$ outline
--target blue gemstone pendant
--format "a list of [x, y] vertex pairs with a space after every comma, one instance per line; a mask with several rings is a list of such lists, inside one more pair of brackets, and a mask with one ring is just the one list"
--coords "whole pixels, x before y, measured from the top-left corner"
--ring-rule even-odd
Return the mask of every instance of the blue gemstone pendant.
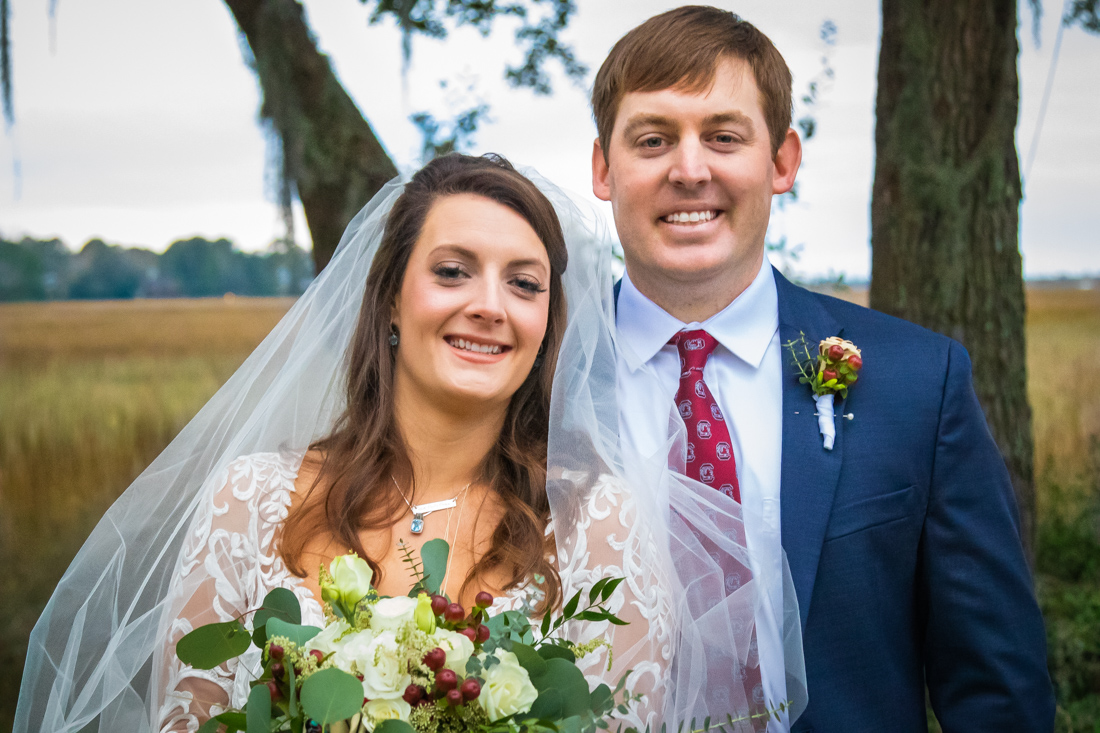
[[419, 534], [423, 532], [424, 526], [424, 522], [423, 515], [417, 514], [412, 518], [411, 528], [411, 532], [415, 534]]

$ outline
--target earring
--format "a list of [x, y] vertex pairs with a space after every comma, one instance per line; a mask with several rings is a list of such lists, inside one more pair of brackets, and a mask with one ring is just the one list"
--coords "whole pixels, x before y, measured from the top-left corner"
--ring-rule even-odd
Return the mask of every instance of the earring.
[[391, 323], [391, 332], [389, 336], [389, 343], [392, 347], [396, 347], [399, 343], [400, 339], [399, 334], [395, 327]]

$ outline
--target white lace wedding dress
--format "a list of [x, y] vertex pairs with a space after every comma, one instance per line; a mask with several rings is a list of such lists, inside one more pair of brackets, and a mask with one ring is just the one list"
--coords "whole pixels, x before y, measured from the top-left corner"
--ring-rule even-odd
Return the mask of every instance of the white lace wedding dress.
[[[301, 605], [303, 624], [324, 626], [320, 605], [300, 579], [289, 573], [274, 544], [275, 531], [288, 514], [302, 453], [256, 453], [239, 458], [211, 479], [219, 488], [199, 510], [187, 536], [176, 582], [191, 592], [183, 612], [171, 623], [163, 670], [166, 694], [159, 708], [159, 731], [195, 731], [204, 720], [228, 707], [242, 707], [260, 667], [259, 650], [252, 646], [242, 657], [214, 670], [197, 670], [180, 662], [173, 652], [176, 641], [194, 628], [207, 623], [228, 621], [258, 607], [267, 593], [278, 586], [293, 590]], [[625, 577], [608, 606], [630, 625], [621, 627], [603, 623], [577, 623], [564, 630], [567, 637], [578, 644], [605, 637], [611, 649], [600, 646], [577, 662], [593, 687], [603, 681], [614, 687], [622, 673], [631, 668], [630, 688], [653, 701], [665, 690], [673, 645], [666, 565], [642, 535], [633, 503], [619, 483], [601, 476], [578, 509], [578, 531], [568, 553], [558, 553], [564, 593], [570, 594], [604, 577]], [[655, 720], [654, 704], [633, 705], [625, 722], [642, 728]], [[490, 614], [521, 608], [526, 597], [525, 588], [496, 599]]]

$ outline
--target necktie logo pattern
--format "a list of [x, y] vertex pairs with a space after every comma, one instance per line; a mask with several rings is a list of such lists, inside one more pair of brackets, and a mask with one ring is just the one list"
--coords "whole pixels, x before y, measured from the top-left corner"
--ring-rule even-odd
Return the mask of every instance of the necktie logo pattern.
[[[685, 473], [688, 477], [712, 487], [740, 503], [741, 497], [729, 428], [722, 412], [702, 376], [707, 360], [718, 344], [717, 340], [703, 329], [678, 332], [670, 341], [678, 348], [681, 370], [679, 386], [675, 399], [677, 410], [684, 421], [688, 436]], [[755, 630], [752, 630], [742, 675], [746, 696], [750, 702], [753, 714], [762, 714], [766, 711]], [[723, 574], [724, 590], [727, 594], [734, 592], [751, 578], [751, 571], [731, 556], [721, 559], [716, 547], [706, 537], [700, 537], [700, 542], [717, 560]], [[752, 719], [751, 728], [757, 731], [766, 730], [766, 717]]]
[[686, 425], [688, 437], [686, 474], [691, 478], [715, 487], [736, 501], [741, 502], [736, 472], [736, 462], [732, 453], [729, 429], [721, 411], [703, 378], [703, 369], [710, 355], [718, 344], [717, 340], [704, 330], [680, 331], [671, 340], [678, 348], [681, 367], [680, 383], [676, 398], [679, 413]]

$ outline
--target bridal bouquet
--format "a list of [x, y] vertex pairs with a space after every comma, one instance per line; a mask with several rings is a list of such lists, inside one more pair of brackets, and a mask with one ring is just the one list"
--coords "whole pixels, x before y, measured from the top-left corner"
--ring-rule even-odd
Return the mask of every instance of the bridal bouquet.
[[338, 557], [319, 574], [326, 617], [324, 628], [302, 625], [300, 607], [292, 591], [280, 588], [271, 591], [253, 615], [250, 631], [241, 619], [199, 627], [178, 641], [178, 658], [198, 669], [212, 669], [245, 652], [252, 644], [262, 650], [262, 670], [253, 682], [246, 706], [216, 715], [200, 728], [200, 733], [228, 732], [359, 733], [506, 733], [524, 731], [575, 733], [609, 727], [606, 717], [636, 697], [625, 689], [625, 676], [614, 690], [602, 684], [590, 692], [585, 678], [575, 664], [577, 656], [588, 652], [552, 635], [568, 621], [602, 621], [623, 624], [605, 605], [623, 579], [602, 579], [592, 586], [583, 607], [581, 591], [568, 600], [556, 619], [548, 614], [536, 625], [525, 612], [511, 611], [489, 616], [492, 595], [480, 592], [469, 610], [439, 594], [449, 548], [443, 539], [426, 542], [418, 558], [401, 545], [415, 582], [407, 597], [380, 597], [371, 586], [372, 572], [368, 564], [353, 554]]

